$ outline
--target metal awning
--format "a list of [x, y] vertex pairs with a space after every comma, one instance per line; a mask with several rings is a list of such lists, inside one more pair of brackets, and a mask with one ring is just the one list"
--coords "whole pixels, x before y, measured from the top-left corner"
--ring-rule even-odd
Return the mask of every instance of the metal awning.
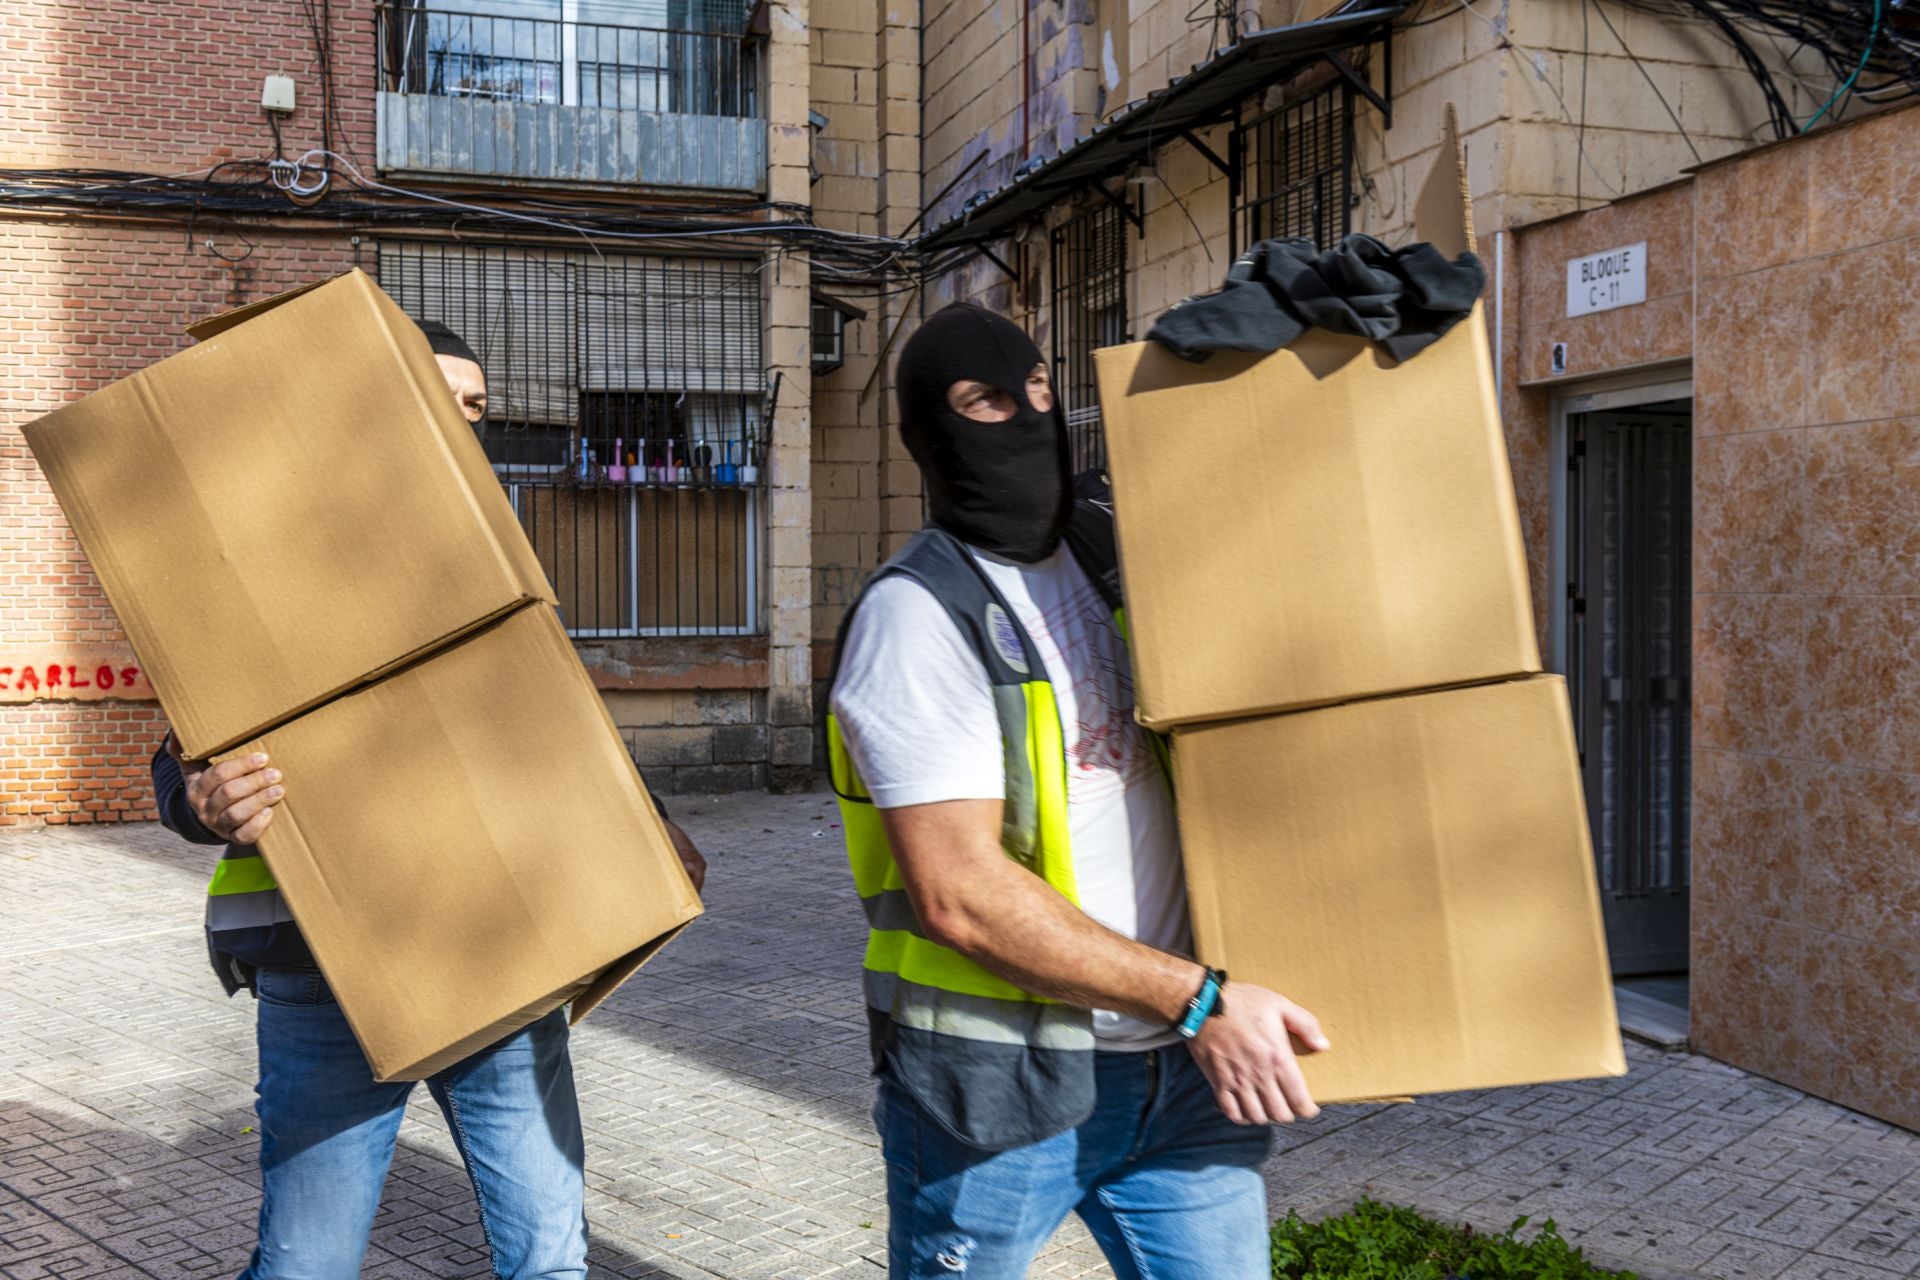
[[1388, 51], [1391, 21], [1408, 6], [1403, 1], [1249, 34], [1149, 96], [1131, 104], [1068, 149], [991, 192], [970, 197], [966, 210], [922, 235], [913, 248], [922, 254], [965, 246], [983, 246], [1075, 189], [1098, 183], [1146, 158], [1155, 147], [1183, 137], [1219, 170], [1228, 167], [1193, 132], [1233, 118], [1244, 99], [1323, 60], [1390, 118], [1391, 74], [1387, 63], [1387, 95], [1377, 92], [1342, 56], [1347, 50], [1377, 42]]

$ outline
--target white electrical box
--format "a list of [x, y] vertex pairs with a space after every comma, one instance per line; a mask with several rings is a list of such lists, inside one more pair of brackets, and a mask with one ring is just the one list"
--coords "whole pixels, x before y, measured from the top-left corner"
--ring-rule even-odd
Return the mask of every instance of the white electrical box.
[[295, 88], [293, 78], [282, 75], [268, 75], [264, 80], [261, 101], [262, 108], [269, 112], [292, 113], [295, 109]]

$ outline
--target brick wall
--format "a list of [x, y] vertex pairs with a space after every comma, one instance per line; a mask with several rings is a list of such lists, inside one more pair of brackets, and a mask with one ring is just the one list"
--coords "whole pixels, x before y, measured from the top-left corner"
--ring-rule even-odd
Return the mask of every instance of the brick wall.
[[[190, 239], [181, 228], [23, 218], [7, 221], [0, 244], [0, 532], [0, 634], [10, 646], [82, 646], [126, 649], [124, 635], [18, 432], [20, 424], [184, 347], [184, 324], [350, 266], [354, 254], [344, 235], [295, 235], [204, 220]], [[258, 105], [263, 77], [278, 73], [295, 79], [298, 110], [281, 124], [287, 155], [322, 145], [322, 94], [314, 39], [301, 2], [265, 6], [234, 0], [27, 0], [0, 8], [0, 38], [9, 71], [0, 84], [0, 165], [185, 173], [232, 159], [271, 156], [273, 137]], [[165, 729], [156, 703], [108, 700], [97, 702], [43, 701], [0, 705], [0, 825], [151, 817], [145, 762]], [[364, 4], [315, 0], [315, 10], [330, 10], [335, 72], [334, 150], [367, 161], [372, 143], [373, 23]]]
[[[873, 289], [846, 290], [827, 278], [820, 280], [821, 289], [869, 312], [866, 319], [849, 322], [846, 333], [846, 361], [840, 369], [814, 378], [812, 641], [817, 648], [830, 643], [842, 614], [878, 561], [880, 539], [882, 398], [867, 389], [873, 374], [881, 322]], [[812, 34], [812, 107], [828, 120], [813, 144], [819, 180], [812, 187], [815, 215], [824, 227], [877, 234], [882, 168], [880, 137], [880, 5], [873, 0], [814, 0]]]
[[[10, 646], [59, 645], [125, 647], [125, 637], [19, 431], [21, 424], [188, 345], [182, 329], [191, 320], [284, 290], [352, 264], [353, 252], [345, 237], [249, 234], [255, 248], [239, 263], [224, 262], [169, 228], [78, 226], [18, 221], [7, 224], [0, 252], [0, 528], [6, 561], [0, 564], [0, 633]], [[41, 702], [0, 705], [0, 825], [149, 817], [145, 762], [164, 731], [164, 718], [153, 702]], [[241, 241], [215, 233], [224, 253], [247, 253]]]
[[[0, 565], [0, 637], [11, 644], [123, 646], [126, 642], [19, 436], [18, 424], [182, 347], [186, 321], [337, 271], [357, 260], [348, 234], [202, 217], [193, 224], [71, 223], [22, 215], [0, 223], [0, 524], [7, 561]], [[272, 156], [272, 132], [258, 105], [264, 76], [291, 76], [298, 109], [280, 122], [285, 154], [295, 156], [323, 142], [322, 82], [308, 8], [321, 14], [333, 43], [332, 147], [372, 173], [376, 31], [370, 0], [98, 0], [31, 0], [0, 8], [0, 40], [9, 74], [0, 80], [0, 166], [101, 168], [188, 175], [224, 161]], [[636, 757], [664, 790], [805, 784], [811, 749], [812, 460], [807, 327], [809, 273], [804, 257], [783, 256], [762, 272], [768, 370], [785, 374], [765, 473], [764, 636], [638, 640], [582, 648]], [[1, 703], [0, 824], [144, 814], [144, 761], [162, 722], [153, 703]], [[806, 204], [810, 62], [808, 0], [776, 3], [768, 52], [769, 198]], [[874, 78], [870, 39], [864, 76], [870, 95]]]
[[[295, 79], [298, 111], [282, 125], [289, 155], [321, 145], [321, 87], [314, 41], [303, 0], [266, 4], [241, 0], [20, 0], [0, 7], [0, 47], [6, 50], [7, 74], [0, 81], [0, 165], [109, 168], [152, 173], [184, 172], [234, 158], [272, 155], [272, 137], [259, 105], [263, 77], [284, 74]], [[314, 10], [330, 10], [337, 122], [334, 150], [370, 163], [373, 137], [374, 27], [371, 4], [360, 0], [310, 0]]]

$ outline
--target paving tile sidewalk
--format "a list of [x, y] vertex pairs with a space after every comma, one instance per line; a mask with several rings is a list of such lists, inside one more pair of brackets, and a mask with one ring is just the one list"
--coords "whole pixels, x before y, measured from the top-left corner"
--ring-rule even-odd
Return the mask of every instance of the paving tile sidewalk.
[[[862, 941], [828, 797], [681, 798], [675, 810], [712, 858], [708, 915], [577, 1032], [574, 1051], [588, 1135], [590, 1203], [597, 1273], [666, 1280], [883, 1277], [884, 1208], [854, 970]], [[150, 825], [0, 833], [0, 1275], [12, 1280], [235, 1275], [244, 1263], [257, 1207], [250, 1001], [224, 999], [205, 964], [198, 921], [209, 856]], [[1315, 1215], [1367, 1193], [1496, 1228], [1522, 1213], [1552, 1218], [1602, 1259], [1662, 1276], [1886, 1280], [1920, 1273], [1920, 1138], [1702, 1058], [1634, 1049], [1626, 1079], [1440, 1097], [1405, 1106], [1332, 1108], [1319, 1121], [1282, 1131], [1268, 1174], [1275, 1206]], [[487, 1275], [471, 1194], [440, 1120], [421, 1092], [406, 1124], [365, 1274], [390, 1279]], [[1035, 1267], [1036, 1276], [1109, 1276], [1084, 1232], [1070, 1223]]]

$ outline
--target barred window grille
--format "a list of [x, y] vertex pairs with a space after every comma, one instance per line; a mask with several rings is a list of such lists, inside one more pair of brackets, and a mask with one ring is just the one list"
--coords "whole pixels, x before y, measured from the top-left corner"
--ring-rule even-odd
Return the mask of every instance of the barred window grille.
[[1244, 246], [1266, 239], [1303, 238], [1326, 250], [1351, 231], [1353, 90], [1338, 81], [1302, 99], [1282, 105], [1244, 124], [1235, 132], [1240, 194], [1235, 211], [1236, 244]]
[[1126, 236], [1129, 223], [1120, 209], [1111, 203], [1104, 203], [1055, 228], [1051, 234], [1052, 314], [1055, 389], [1066, 410], [1075, 473], [1105, 465], [1105, 449], [1093, 354], [1096, 349], [1127, 342]]
[[761, 503], [766, 445], [760, 278], [750, 260], [684, 258], [547, 249], [386, 241], [379, 246], [379, 282], [411, 316], [447, 323], [474, 347], [488, 373], [489, 406], [479, 430], [484, 447], [554, 588], [570, 633], [583, 638], [757, 633]]

